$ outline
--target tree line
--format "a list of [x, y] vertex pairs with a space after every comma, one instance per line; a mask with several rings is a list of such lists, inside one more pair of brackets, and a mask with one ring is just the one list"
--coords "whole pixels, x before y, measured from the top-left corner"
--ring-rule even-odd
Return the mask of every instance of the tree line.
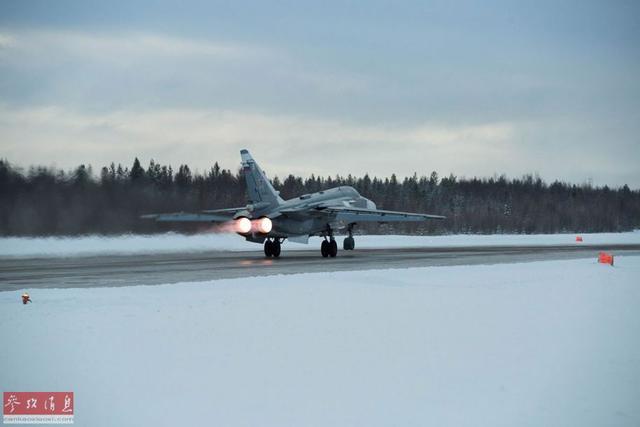
[[[441, 177], [433, 171], [430, 175], [415, 175], [400, 180], [394, 175], [384, 178], [366, 176], [302, 177], [290, 175], [282, 179], [274, 177], [273, 184], [285, 199], [341, 185], [353, 186], [364, 196], [376, 202], [379, 208], [446, 215], [447, 220], [402, 224], [364, 225], [358, 229], [370, 233], [405, 233], [428, 234], [465, 233], [513, 233], [616, 232], [632, 230], [640, 226], [640, 190], [632, 190], [626, 185], [619, 188], [595, 187], [589, 184], [574, 184], [556, 181], [550, 184], [533, 175], [526, 175], [520, 178], [495, 177], [485, 178], [458, 178], [452, 175]], [[241, 171], [222, 169], [217, 163], [204, 173], [195, 173], [185, 164], [177, 169], [151, 161], [145, 169], [136, 157], [131, 167], [112, 164], [95, 173], [90, 166], [81, 165], [69, 172], [50, 167], [34, 166], [24, 170], [0, 159], [0, 235], [59, 235], [137, 233], [150, 233], [175, 229], [185, 232], [198, 231], [200, 226], [191, 224], [168, 225], [140, 219], [140, 215], [147, 213], [191, 211], [229, 207], [240, 207], [246, 205], [245, 184]]]

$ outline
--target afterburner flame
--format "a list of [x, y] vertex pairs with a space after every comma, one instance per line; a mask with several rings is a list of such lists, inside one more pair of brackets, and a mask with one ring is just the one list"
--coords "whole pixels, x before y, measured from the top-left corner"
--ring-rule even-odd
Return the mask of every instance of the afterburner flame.
[[272, 229], [272, 221], [267, 217], [263, 217], [256, 221], [256, 225], [257, 229], [260, 233], [268, 234]]
[[250, 232], [252, 227], [251, 221], [247, 218], [245, 217], [241, 217], [243, 218], [236, 219], [234, 224], [236, 233], [240, 233], [244, 234]]

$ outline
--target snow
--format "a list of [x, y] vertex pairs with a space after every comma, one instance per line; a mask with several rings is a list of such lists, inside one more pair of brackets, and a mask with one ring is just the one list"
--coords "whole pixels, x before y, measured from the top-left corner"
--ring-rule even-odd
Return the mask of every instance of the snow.
[[323, 426], [365, 425], [546, 426], [640, 426], [640, 256], [621, 256], [613, 267], [589, 259], [511, 264], [293, 275], [120, 288], [30, 290], [34, 303], [23, 307], [19, 292], [0, 292], [0, 322], [4, 347], [0, 355], [0, 387], [6, 391], [75, 391], [77, 425], [101, 426], [128, 425]]
[[[168, 233], [153, 235], [130, 235], [108, 236], [93, 235], [77, 237], [8, 237], [0, 238], [0, 257], [59, 257], [119, 254], [170, 253], [175, 252], [229, 251], [262, 250], [262, 245], [245, 241], [242, 237], [234, 234], [215, 233], [190, 235]], [[378, 235], [356, 236], [356, 249], [371, 248], [429, 247], [453, 246], [457, 247], [489, 245], [543, 245], [640, 243], [640, 231], [621, 233], [607, 233], [579, 234], [584, 240], [581, 244], [575, 241], [577, 234], [523, 235], [464, 235], [418, 236]], [[283, 251], [317, 248], [320, 246], [320, 238], [310, 238], [309, 245], [286, 242]]]

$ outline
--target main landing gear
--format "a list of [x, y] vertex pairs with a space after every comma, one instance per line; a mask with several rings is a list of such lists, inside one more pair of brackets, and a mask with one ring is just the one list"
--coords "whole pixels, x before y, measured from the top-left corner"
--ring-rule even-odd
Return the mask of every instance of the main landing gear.
[[324, 233], [323, 232], [324, 238], [321, 245], [321, 253], [323, 258], [332, 257], [336, 257], [338, 250], [337, 244], [334, 238], [332, 229], [328, 225]]
[[280, 256], [281, 250], [281, 242], [277, 239], [267, 239], [264, 243], [264, 252], [266, 257], [268, 258], [272, 257], [277, 258]]
[[326, 238], [322, 241], [321, 248], [321, 253], [324, 258], [331, 257], [336, 257], [338, 250], [337, 244], [332, 235], [328, 241]]
[[[336, 257], [338, 250], [337, 243], [333, 235], [333, 230], [328, 227], [323, 234], [324, 238], [321, 245], [321, 253], [324, 258], [331, 257]], [[344, 238], [343, 245], [343, 250], [354, 250], [355, 246], [355, 241], [353, 237], [353, 228], [355, 224], [354, 222], [347, 227], [348, 237]]]

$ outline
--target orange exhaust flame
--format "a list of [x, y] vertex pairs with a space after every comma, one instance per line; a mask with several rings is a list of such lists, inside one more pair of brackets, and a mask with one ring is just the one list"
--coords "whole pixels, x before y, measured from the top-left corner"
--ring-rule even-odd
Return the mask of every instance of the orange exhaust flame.
[[205, 233], [235, 233], [239, 232], [238, 227], [237, 220], [232, 220], [222, 223], [210, 224], [206, 226], [200, 228], [199, 231]]

